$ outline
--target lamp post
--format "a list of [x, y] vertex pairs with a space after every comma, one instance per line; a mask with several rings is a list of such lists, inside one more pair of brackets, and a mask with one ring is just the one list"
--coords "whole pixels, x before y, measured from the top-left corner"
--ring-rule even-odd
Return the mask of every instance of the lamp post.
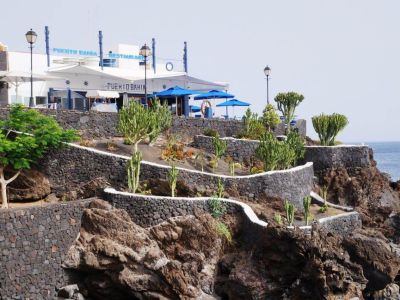
[[266, 76], [267, 82], [267, 104], [269, 104], [269, 77], [271, 73], [271, 70], [269, 66], [268, 65], [264, 68], [264, 72]]
[[30, 77], [31, 91], [30, 96], [29, 107], [34, 107], [33, 88], [33, 75], [32, 71], [33, 67], [33, 45], [36, 41], [37, 37], [37, 34], [31, 29], [25, 34], [27, 42], [30, 44], [30, 56], [31, 60], [30, 69]]
[[141, 48], [139, 52], [140, 55], [144, 57], [145, 73], [145, 103], [147, 106], [147, 57], [151, 55], [151, 51], [149, 47], [145, 44], [141, 47]]

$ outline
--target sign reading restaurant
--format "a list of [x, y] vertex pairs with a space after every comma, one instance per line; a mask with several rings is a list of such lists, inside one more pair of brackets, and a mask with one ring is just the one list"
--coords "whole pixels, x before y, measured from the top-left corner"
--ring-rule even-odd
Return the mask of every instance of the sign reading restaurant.
[[144, 92], [145, 88], [145, 85], [143, 84], [127, 83], [107, 83], [103, 86], [106, 90], [122, 92]]
[[[96, 52], [98, 51], [86, 50], [71, 49], [65, 48], [52, 48], [52, 52], [55, 54], [66, 55], [71, 55], [84, 56], [97, 57], [100, 55]], [[145, 58], [144, 57], [140, 55], [126, 54], [116, 53], [110, 52], [105, 54], [105, 57], [107, 57], [111, 59], [125, 59], [142, 60]]]

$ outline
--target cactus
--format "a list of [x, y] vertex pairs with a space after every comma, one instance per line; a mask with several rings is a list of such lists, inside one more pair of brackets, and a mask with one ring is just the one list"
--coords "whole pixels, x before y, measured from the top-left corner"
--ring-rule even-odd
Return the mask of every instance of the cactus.
[[175, 197], [176, 186], [177, 180], [179, 173], [179, 171], [174, 164], [173, 164], [168, 172], [167, 177], [167, 179], [169, 183], [171, 191], [171, 196], [174, 197]]
[[232, 159], [229, 163], [229, 167], [230, 173], [231, 176], [235, 176], [235, 163]]
[[168, 116], [169, 112], [167, 107], [160, 105], [153, 109], [145, 109], [139, 102], [131, 101], [129, 105], [121, 109], [118, 114], [118, 130], [122, 133], [127, 144], [133, 144], [133, 153], [138, 152], [138, 144], [143, 140], [147, 138], [151, 141], [155, 139], [159, 134], [163, 130], [171, 124], [171, 120]]
[[225, 152], [227, 147], [227, 143], [221, 139], [217, 136], [215, 137], [213, 137], [213, 144], [215, 151], [215, 157], [218, 159], [220, 159], [223, 155]]
[[279, 150], [279, 143], [273, 135], [272, 133], [268, 132], [261, 137], [260, 142], [256, 150], [256, 156], [263, 161], [264, 165], [264, 171], [270, 171], [275, 170], [278, 166], [279, 160], [281, 154]]
[[279, 93], [274, 99], [277, 103], [278, 110], [281, 112], [284, 118], [287, 125], [287, 132], [288, 134], [291, 130], [291, 126], [290, 124], [294, 117], [296, 107], [304, 100], [304, 96], [300, 94], [293, 92], [289, 92], [285, 93]]
[[197, 161], [199, 161], [200, 162], [201, 170], [203, 173], [204, 171], [205, 155], [203, 150], [199, 150], [196, 154], [195, 157], [196, 165], [197, 167]]
[[128, 187], [130, 192], [135, 193], [137, 190], [139, 186], [140, 168], [140, 166], [142, 158], [142, 153], [140, 152], [135, 152], [132, 156], [130, 160], [129, 159], [127, 167], [128, 183]]
[[284, 206], [286, 214], [286, 218], [289, 225], [289, 226], [293, 226], [295, 210], [296, 210], [293, 204], [285, 200]]
[[267, 130], [267, 131], [271, 132], [281, 121], [276, 111], [275, 107], [271, 104], [267, 104], [263, 111], [262, 121]]
[[335, 145], [335, 140], [338, 133], [344, 129], [348, 125], [348, 120], [346, 116], [339, 114], [335, 113], [331, 115], [320, 114], [322, 115], [312, 117], [312, 122], [314, 129], [318, 135], [320, 140], [321, 145], [326, 146], [330, 146]]
[[274, 216], [274, 221], [279, 225], [283, 224], [282, 223], [282, 219], [280, 214], [279, 213], [275, 213]]
[[309, 196], [307, 196], [303, 198], [304, 216], [304, 218], [306, 226], [308, 226], [311, 218], [310, 208], [311, 202], [311, 197]]
[[224, 185], [221, 179], [221, 178], [218, 179], [217, 192], [217, 197], [219, 198], [223, 198], [224, 192]]

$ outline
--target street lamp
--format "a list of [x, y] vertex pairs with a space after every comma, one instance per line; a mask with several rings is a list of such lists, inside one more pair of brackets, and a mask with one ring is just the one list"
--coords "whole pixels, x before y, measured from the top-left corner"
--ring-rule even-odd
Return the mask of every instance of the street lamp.
[[139, 52], [140, 55], [144, 57], [145, 73], [145, 103], [147, 106], [147, 59], [151, 54], [150, 48], [145, 44], [141, 47], [141, 48]]
[[30, 76], [31, 92], [30, 96], [29, 107], [34, 107], [33, 90], [33, 76], [32, 72], [33, 66], [33, 45], [36, 41], [37, 37], [37, 34], [31, 29], [25, 34], [27, 42], [30, 44], [30, 55], [31, 59], [30, 72]]
[[267, 82], [267, 104], [269, 104], [269, 77], [271, 73], [271, 70], [269, 66], [268, 65], [264, 68], [264, 72], [266, 76]]

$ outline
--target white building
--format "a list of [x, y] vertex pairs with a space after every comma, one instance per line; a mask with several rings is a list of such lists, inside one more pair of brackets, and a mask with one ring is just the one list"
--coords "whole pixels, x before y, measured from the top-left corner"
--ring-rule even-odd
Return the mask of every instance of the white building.
[[[100, 61], [97, 52], [74, 49], [51, 48], [50, 63], [48, 68], [47, 54], [33, 54], [33, 88], [34, 102], [36, 106], [55, 106], [51, 103], [58, 103], [58, 107], [85, 110], [91, 107], [96, 98], [117, 103], [120, 108], [125, 101], [133, 99], [143, 101], [145, 90], [145, 69], [143, 57], [139, 55], [139, 46], [121, 44], [105, 52], [103, 62], [103, 68], [100, 67]], [[6, 47], [0, 45], [0, 105], [19, 103], [29, 105], [30, 91], [30, 52], [17, 52], [7, 51]], [[178, 67], [169, 62], [164, 64], [158, 63], [153, 66], [151, 57], [149, 57], [146, 70], [147, 76], [147, 95], [176, 86], [203, 92], [215, 89], [228, 90], [228, 84], [207, 81], [192, 77], [182, 71], [175, 71]], [[169, 104], [172, 111], [178, 110], [178, 114], [188, 114], [188, 96], [178, 100], [169, 98]]]

